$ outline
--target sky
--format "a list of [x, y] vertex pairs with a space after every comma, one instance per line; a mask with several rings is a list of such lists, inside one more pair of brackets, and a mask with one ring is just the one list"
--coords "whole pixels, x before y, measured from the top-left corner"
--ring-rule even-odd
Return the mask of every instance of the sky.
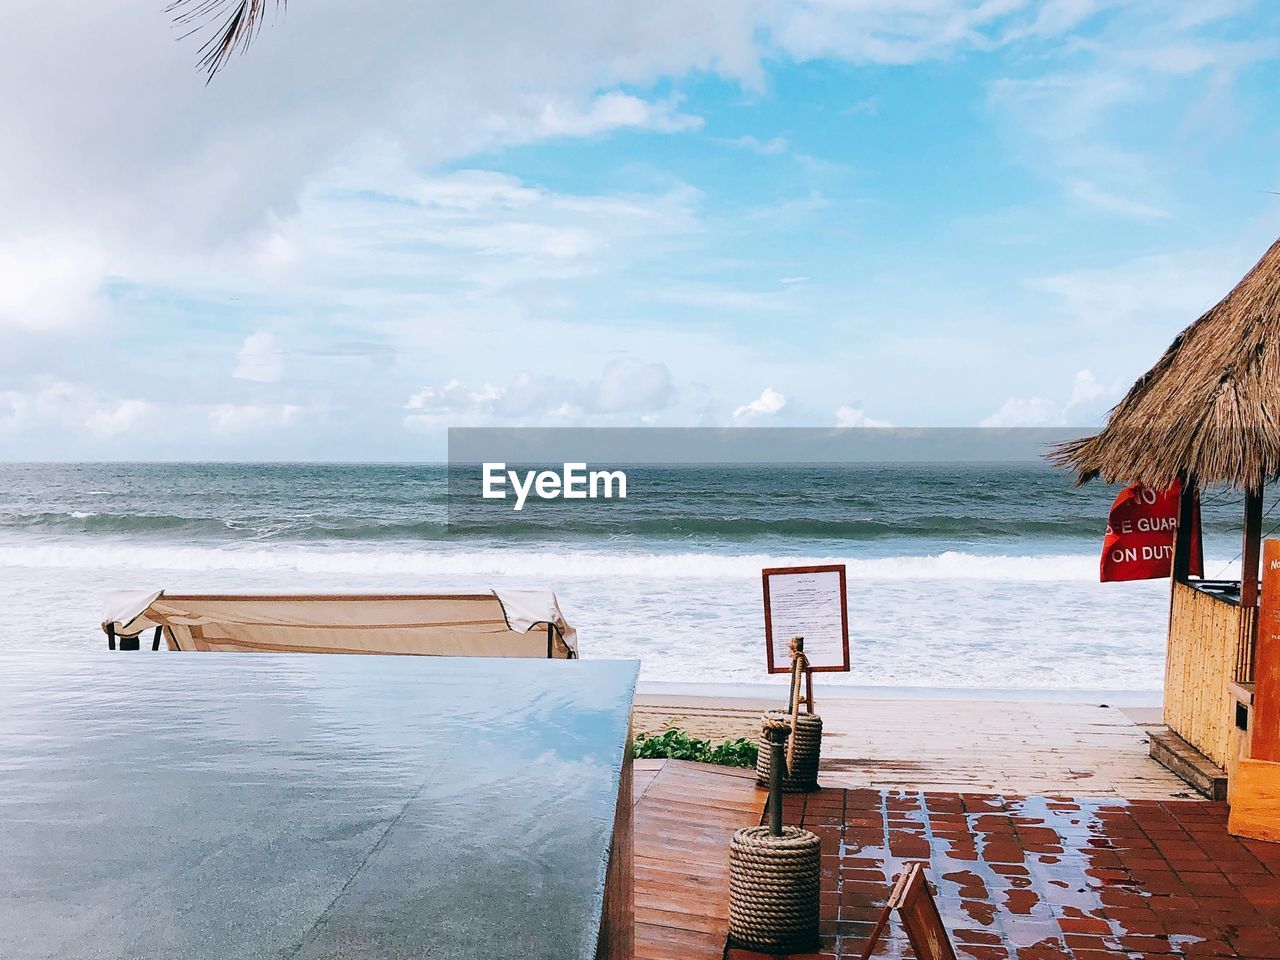
[[442, 458], [447, 426], [847, 426], [1094, 425], [1185, 325], [1219, 300], [1280, 234], [1280, 4], [1228, 0], [698, 0], [505, 2], [295, 0], [268, 21], [255, 46], [207, 84], [196, 66], [200, 36], [184, 37], [155, 0], [6, 0], [0, 11], [0, 212], [0, 459], [426, 460]]

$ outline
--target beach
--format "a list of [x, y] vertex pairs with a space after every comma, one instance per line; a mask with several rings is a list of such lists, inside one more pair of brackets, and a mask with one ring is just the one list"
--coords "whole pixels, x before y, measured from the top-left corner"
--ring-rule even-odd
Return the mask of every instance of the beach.
[[[1183, 799], [1193, 796], [1186, 783], [1148, 758], [1148, 731], [1160, 726], [1160, 707], [1122, 707], [1096, 701], [1065, 700], [1055, 695], [1024, 697], [993, 691], [980, 698], [949, 699], [944, 692], [897, 690], [852, 696], [839, 688], [816, 703], [824, 724], [821, 782], [828, 786], [941, 791], [967, 790], [1024, 795], [1087, 795], [1158, 799]], [[710, 696], [691, 684], [677, 689], [641, 685], [635, 701], [632, 730], [654, 735], [673, 728], [713, 743], [740, 738], [759, 740], [762, 711], [781, 708], [782, 699], [764, 696], [722, 696], [714, 686]]]

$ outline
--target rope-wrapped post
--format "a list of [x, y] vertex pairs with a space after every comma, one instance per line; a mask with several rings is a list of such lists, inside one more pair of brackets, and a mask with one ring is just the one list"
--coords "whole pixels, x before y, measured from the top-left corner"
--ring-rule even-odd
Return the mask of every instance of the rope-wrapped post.
[[[783, 722], [789, 730], [794, 725], [793, 742], [789, 744], [790, 764], [783, 764], [782, 791], [787, 792], [809, 792], [818, 789], [818, 770], [821, 752], [822, 718], [815, 714], [793, 714], [786, 711], [768, 711], [764, 716], [765, 727], [772, 722]], [[757, 785], [768, 787], [772, 765], [771, 748], [766, 736], [762, 731], [757, 758]]]
[[791, 733], [789, 716], [765, 719], [764, 730], [772, 757], [768, 826], [738, 830], [731, 841], [730, 866], [729, 945], [769, 953], [809, 952], [817, 947], [819, 926], [820, 848], [818, 836], [798, 827], [782, 826], [782, 772], [786, 769], [785, 744]]

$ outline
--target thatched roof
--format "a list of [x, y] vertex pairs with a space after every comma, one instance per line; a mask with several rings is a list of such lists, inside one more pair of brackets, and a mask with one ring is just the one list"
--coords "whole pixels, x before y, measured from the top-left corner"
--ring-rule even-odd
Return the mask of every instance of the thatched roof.
[[1080, 483], [1099, 476], [1107, 482], [1142, 483], [1162, 488], [1184, 473], [1203, 486], [1222, 484], [1253, 490], [1280, 475], [1280, 244], [1278, 240], [1225, 298], [1179, 334], [1152, 369], [1142, 376], [1110, 414], [1100, 434], [1058, 446], [1050, 459], [1078, 471]]

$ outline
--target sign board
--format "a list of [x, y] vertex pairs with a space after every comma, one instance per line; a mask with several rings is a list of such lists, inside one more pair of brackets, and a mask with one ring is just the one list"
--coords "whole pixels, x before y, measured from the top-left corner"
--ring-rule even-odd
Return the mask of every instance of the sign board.
[[911, 945], [914, 956], [922, 960], [958, 960], [924, 873], [925, 864], [917, 862], [908, 864], [898, 879], [865, 947], [862, 960], [871, 960], [892, 912], [896, 910]]
[[889, 906], [897, 911], [915, 955], [920, 960], [957, 960], [955, 953], [924, 874], [923, 863], [911, 863], [907, 869], [890, 899]]
[[[1178, 527], [1181, 486], [1176, 480], [1167, 490], [1159, 491], [1136, 483], [1127, 487], [1118, 495], [1110, 510], [1100, 564], [1100, 581], [1105, 582], [1168, 578], [1172, 570], [1175, 533]], [[1203, 560], [1201, 543], [1199, 503], [1197, 498], [1194, 509], [1189, 573], [1202, 577]]]
[[832, 672], [848, 671], [850, 667], [845, 566], [840, 564], [766, 569], [762, 571], [767, 662], [769, 673], [785, 673], [790, 671], [789, 642], [794, 636], [804, 637], [804, 652], [813, 671]]

